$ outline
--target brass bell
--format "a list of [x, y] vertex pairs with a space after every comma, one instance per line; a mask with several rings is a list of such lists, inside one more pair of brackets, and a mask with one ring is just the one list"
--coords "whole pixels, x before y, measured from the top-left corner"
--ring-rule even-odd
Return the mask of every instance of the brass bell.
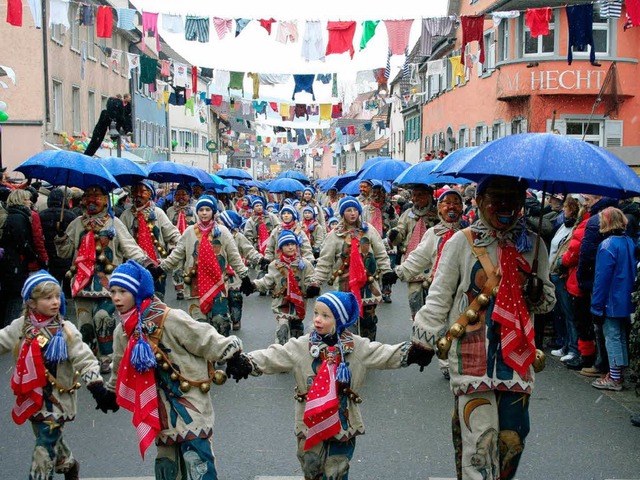
[[80, 382], [76, 382], [74, 386], [75, 389], [78, 390], [82, 387], [81, 383]]
[[422, 283], [422, 288], [427, 289], [429, 288], [432, 282], [431, 278], [426, 278]]
[[222, 385], [227, 381], [227, 377], [226, 373], [222, 370], [216, 370], [214, 373], [213, 382], [217, 385]]
[[489, 304], [490, 300], [490, 297], [487, 295], [483, 293], [481, 293], [476, 299], [478, 303], [481, 307], [485, 307]]
[[368, 276], [368, 279], [367, 279], [369, 283], [372, 283], [374, 281], [374, 277], [372, 276]]
[[465, 326], [461, 324], [456, 322], [450, 327], [449, 331], [451, 335], [455, 338], [461, 338], [465, 333]]
[[168, 371], [170, 369], [170, 365], [166, 362], [163, 362], [162, 364], [162, 368], [164, 371]]
[[99, 241], [99, 233], [94, 233], [94, 241], [97, 242]]
[[53, 380], [51, 380], [50, 383], [51, 385], [55, 385], [56, 382]]
[[114, 269], [114, 265], [112, 264], [106, 264], [104, 268], [105, 272], [108, 274], [112, 273]]
[[379, 274], [376, 273], [374, 276], [375, 280], [378, 280], [379, 278]]
[[337, 272], [338, 275], [343, 275], [343, 273], [344, 273], [342, 269], [338, 269]]
[[535, 373], [539, 373], [539, 372], [543, 371], [546, 365], [546, 356], [544, 352], [542, 350], [536, 349], [536, 355], [532, 365]]
[[180, 384], [179, 389], [184, 393], [186, 393], [190, 391], [191, 387], [191, 385], [186, 381], [182, 381]]
[[154, 225], [153, 222], [149, 222], [148, 221], [147, 226], [150, 229], [148, 230], [153, 230]]
[[185, 276], [184, 279], [184, 283], [188, 285], [190, 285], [192, 282], [192, 277], [190, 276]]
[[209, 382], [204, 382], [200, 384], [199, 387], [202, 393], [208, 393], [210, 390], [211, 386]]
[[71, 265], [70, 270], [73, 273], [71, 274], [75, 274], [77, 271], [77, 266], [75, 265]]
[[446, 360], [448, 357], [448, 353], [451, 347], [451, 341], [446, 335], [437, 341], [436, 345], [437, 349], [436, 350], [436, 354], [439, 359]]
[[158, 246], [159, 244], [159, 240], [155, 238], [154, 238], [153, 242], [154, 246]]
[[179, 378], [177, 373], [173, 372], [170, 375], [171, 380], [174, 381], [178, 380], [178, 378]]
[[495, 286], [492, 290], [491, 295], [494, 297], [496, 297], [498, 293], [499, 289], [499, 286]]
[[190, 275], [192, 276], [196, 276], [197, 274], [197, 269], [194, 267], [192, 267], [189, 272]]
[[362, 398], [358, 396], [354, 399], [354, 403], [358, 404], [362, 403]]
[[65, 278], [70, 279], [73, 277], [73, 272], [70, 270], [65, 273]]
[[159, 352], [158, 351], [155, 355], [155, 357], [158, 362], [162, 360], [163, 358], [162, 354]]
[[103, 251], [102, 245], [99, 243], [98, 242], [95, 246], [95, 250], [98, 254], [99, 253]]
[[58, 388], [58, 392], [61, 394], [65, 392], [64, 388]]
[[107, 259], [106, 255], [102, 254], [98, 256], [98, 262], [102, 263], [106, 263]]
[[474, 324], [478, 322], [479, 316], [477, 311], [472, 309], [468, 309], [465, 313], [466, 318], [468, 319], [469, 323], [473, 325]]

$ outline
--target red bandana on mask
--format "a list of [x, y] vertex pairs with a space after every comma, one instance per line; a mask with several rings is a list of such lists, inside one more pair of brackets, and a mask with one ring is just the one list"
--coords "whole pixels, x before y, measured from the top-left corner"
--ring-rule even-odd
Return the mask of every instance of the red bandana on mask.
[[30, 417], [41, 409], [43, 402], [43, 388], [47, 383], [46, 372], [40, 346], [35, 336], [28, 336], [22, 345], [11, 381], [11, 387], [16, 398], [16, 402], [12, 410], [12, 418], [17, 425], [23, 424]]
[[200, 224], [196, 224], [201, 234], [198, 250], [198, 284], [200, 309], [203, 314], [208, 313], [212, 308], [215, 298], [219, 293], [224, 291], [225, 287], [222, 271], [212, 245], [208, 238], [214, 226], [213, 222], [208, 227], [204, 227]]
[[418, 217], [417, 223], [414, 228], [405, 253], [405, 258], [407, 258], [411, 252], [413, 252], [418, 245], [422, 239], [427, 230], [425, 222], [426, 216]]
[[304, 219], [303, 222], [304, 230], [307, 237], [312, 245], [314, 247], [314, 243], [312, 237], [312, 233], [316, 226], [316, 220], [314, 219]]
[[501, 325], [501, 346], [505, 364], [512, 368], [522, 377], [526, 375], [530, 366], [535, 358], [536, 352], [534, 337], [534, 330], [522, 291], [522, 286], [518, 273], [518, 269], [529, 273], [531, 268], [526, 260], [516, 249], [513, 244], [509, 243], [505, 245], [498, 245], [498, 260], [502, 277], [495, 302], [492, 319]]
[[[142, 373], [138, 372], [131, 363], [131, 353], [138, 340], [136, 329], [138, 325], [138, 310], [135, 306], [129, 313], [122, 315], [122, 323], [124, 331], [128, 338], [128, 343], [118, 370], [116, 390], [118, 404], [133, 413], [132, 422], [136, 430], [141, 455], [143, 459], [146, 451], [161, 430], [158, 408], [159, 407], [154, 368], [149, 369]], [[145, 299], [140, 306], [142, 312], [151, 304], [151, 299]]]
[[[308, 429], [306, 440], [304, 446], [304, 450], [308, 450], [318, 443], [334, 436], [340, 432], [340, 421], [338, 411], [339, 401], [337, 395], [337, 389], [336, 374], [337, 364], [333, 362], [329, 363], [328, 359], [324, 359], [321, 365], [311, 387], [308, 392], [304, 412], [303, 420]], [[336, 347], [328, 347], [330, 351]]]
[[381, 236], [383, 233], [383, 223], [382, 210], [383, 203], [378, 203], [371, 201], [370, 204], [370, 210], [372, 215], [371, 218], [371, 223]]
[[360, 245], [360, 241], [356, 236], [352, 233], [349, 268], [349, 285], [351, 293], [353, 293], [357, 300], [360, 307], [360, 316], [364, 315], [362, 302], [361, 289], [367, 284], [367, 274], [362, 257], [359, 249]]
[[142, 209], [137, 212], [138, 227], [137, 236], [137, 243], [152, 261], [157, 262], [158, 259], [155, 247], [153, 241], [152, 235], [145, 220]]
[[258, 218], [258, 225], [257, 229], [258, 239], [258, 250], [261, 255], [264, 255], [269, 237], [269, 233], [263, 218], [261, 214]]
[[448, 229], [440, 238], [437, 248], [436, 260], [435, 261], [433, 267], [431, 271], [431, 278], [434, 279], [436, 271], [439, 263], [443, 248], [447, 241], [452, 237], [455, 232], [455, 229]]
[[282, 255], [280, 257], [281, 262], [287, 266], [287, 293], [285, 298], [294, 306], [296, 313], [300, 319], [305, 319], [306, 311], [305, 301], [293, 271], [291, 264], [294, 261], [300, 261], [299, 257], [295, 256], [289, 257]]
[[94, 273], [96, 257], [95, 244], [95, 239], [93, 231], [88, 231], [81, 240], [75, 262], [77, 269], [76, 275], [72, 287], [72, 296], [76, 296], [78, 292], [88, 284]]
[[181, 235], [182, 234], [183, 234], [187, 227], [187, 223], [186, 216], [184, 210], [185, 209], [180, 209], [178, 213], [178, 217], [177, 219], [176, 226]]

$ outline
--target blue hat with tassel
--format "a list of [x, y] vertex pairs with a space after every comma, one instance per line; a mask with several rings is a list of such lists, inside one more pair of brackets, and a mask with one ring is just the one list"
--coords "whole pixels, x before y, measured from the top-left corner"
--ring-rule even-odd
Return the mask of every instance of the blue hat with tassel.
[[114, 270], [109, 282], [109, 287], [118, 286], [128, 291], [133, 295], [138, 313], [138, 324], [135, 331], [139, 334], [137, 343], [132, 350], [130, 359], [131, 363], [136, 370], [141, 373], [155, 367], [156, 363], [155, 357], [151, 348], [142, 331], [142, 318], [141, 305], [144, 300], [151, 298], [154, 294], [154, 283], [153, 278], [148, 270], [133, 260], [130, 260], [125, 263], [120, 265]]

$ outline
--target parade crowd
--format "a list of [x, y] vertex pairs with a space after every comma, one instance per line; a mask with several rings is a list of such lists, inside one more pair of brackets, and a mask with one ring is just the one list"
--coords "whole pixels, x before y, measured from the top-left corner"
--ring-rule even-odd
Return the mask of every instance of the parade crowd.
[[[302, 191], [274, 195], [255, 187], [238, 187], [235, 194], [219, 194], [198, 184], [160, 185], [144, 180], [113, 193], [96, 184], [83, 189], [0, 186], [0, 354], [14, 352], [17, 360], [10, 384], [16, 398], [12, 413], [15, 423], [31, 422], [36, 440], [28, 478], [48, 480], [57, 472], [67, 480], [79, 479], [80, 465], [63, 437], [64, 425], [77, 415], [76, 391], [85, 384], [103, 413], [130, 410], [142, 457], [150, 445], [156, 444], [155, 475], [157, 479], [217, 479], [214, 453], [211, 384], [289, 371], [295, 379], [295, 430], [298, 458], [305, 479], [347, 479], [357, 437], [365, 431], [360, 394], [368, 369], [394, 369], [416, 364], [423, 370], [436, 355], [437, 367], [450, 384], [454, 399], [452, 434], [458, 479], [514, 479], [530, 428], [529, 399], [547, 353], [560, 359], [563, 365], [593, 379], [593, 388], [617, 392], [640, 380], [640, 322], [634, 320], [640, 203], [584, 194], [543, 196], [515, 177], [487, 176], [475, 184], [446, 186], [415, 184], [399, 189], [375, 180], [361, 181], [359, 197], [308, 186]], [[274, 327], [273, 345], [247, 352], [236, 332], [243, 329], [243, 303], [255, 295], [270, 295]], [[398, 281], [406, 282], [412, 323], [405, 342], [391, 346], [375, 340], [386, 322], [377, 315], [377, 305], [401, 300], [391, 295]], [[165, 303], [166, 289], [175, 289], [176, 305]], [[74, 322], [67, 319], [65, 308], [75, 308]], [[304, 323], [309, 307], [313, 321]], [[631, 422], [640, 427], [640, 414]]]

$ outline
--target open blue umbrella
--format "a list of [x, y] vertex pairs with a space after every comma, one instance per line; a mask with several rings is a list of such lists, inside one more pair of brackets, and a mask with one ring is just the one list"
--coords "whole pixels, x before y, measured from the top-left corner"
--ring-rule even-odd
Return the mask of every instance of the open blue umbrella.
[[376, 163], [380, 161], [390, 160], [394, 160], [390, 157], [383, 156], [379, 156], [377, 157], [373, 157], [366, 160], [361, 167], [358, 172], [359, 173], [363, 172], [366, 169], [375, 163]]
[[252, 176], [246, 171], [242, 169], [238, 168], [225, 168], [218, 171], [217, 175], [223, 178], [227, 179], [248, 180], [252, 180]]
[[451, 166], [446, 166], [447, 158], [443, 162], [440, 169], [442, 174], [463, 177], [476, 181], [487, 175], [502, 175], [524, 179], [528, 182], [529, 187], [549, 193], [581, 193], [607, 196], [615, 198], [624, 198], [640, 195], [640, 179], [636, 173], [620, 159], [611, 153], [595, 145], [570, 137], [548, 133], [527, 133], [514, 135], [498, 139], [481, 146], [468, 158], [458, 161], [453, 161]]
[[109, 191], [120, 186], [118, 182], [99, 160], [84, 155], [77, 152], [60, 150], [48, 150], [35, 154], [14, 169], [24, 174], [28, 178], [44, 180], [56, 186], [71, 186], [85, 189], [90, 186], [95, 185], [103, 187]]
[[199, 183], [204, 186], [206, 182], [207, 184], [212, 182], [212, 180], [208, 173], [204, 170], [198, 167], [185, 165], [186, 168], [191, 172], [192, 172], [197, 179], [197, 183]]
[[147, 178], [147, 173], [142, 167], [131, 160], [123, 157], [108, 157], [97, 159], [114, 177], [120, 185], [132, 185], [146, 178]]
[[303, 173], [299, 171], [295, 170], [291, 170], [280, 173], [277, 178], [289, 178], [297, 180], [301, 182], [301, 183], [310, 184], [310, 181], [308, 177]]
[[357, 172], [347, 172], [336, 179], [332, 186], [332, 187], [327, 188], [334, 188], [338, 190], [339, 191], [350, 182], [356, 178], [358, 174]]
[[277, 178], [270, 182], [267, 187], [267, 191], [274, 193], [282, 193], [287, 192], [292, 193], [304, 190], [305, 186], [299, 181], [294, 179], [288, 178]]
[[214, 174], [205, 172], [206, 178], [202, 178], [202, 179], [199, 183], [206, 189], [212, 189], [217, 192], [226, 193], [221, 191], [231, 187], [230, 181], [224, 179]]
[[[434, 173], [437, 168], [443, 161], [433, 161], [423, 162], [413, 165], [400, 174], [396, 179], [394, 183], [398, 185], [419, 185], [449, 184], [463, 184], [470, 183], [470, 180], [463, 178], [457, 178], [450, 176], [441, 176], [435, 173]], [[472, 149], [477, 147], [468, 147]]]
[[361, 180], [371, 180], [376, 179], [380, 180], [393, 181], [405, 170], [411, 166], [410, 163], [398, 160], [386, 159], [373, 163], [358, 174], [358, 178]]
[[[360, 193], [359, 187], [361, 180], [359, 179], [355, 179], [349, 183], [338, 192], [341, 193], [354, 196], [358, 196]], [[377, 180], [372, 180], [373, 186], [382, 186], [387, 194], [391, 191], [391, 186], [390, 182]]]
[[198, 174], [194, 172], [193, 168], [186, 165], [176, 163], [168, 161], [159, 161], [151, 164], [148, 170], [148, 179], [161, 183], [173, 182], [189, 184], [194, 182], [198, 182]]
[[250, 180], [246, 182], [246, 186], [251, 187], [255, 187], [259, 189], [263, 190], [266, 188], [266, 184], [264, 182], [257, 180]]

